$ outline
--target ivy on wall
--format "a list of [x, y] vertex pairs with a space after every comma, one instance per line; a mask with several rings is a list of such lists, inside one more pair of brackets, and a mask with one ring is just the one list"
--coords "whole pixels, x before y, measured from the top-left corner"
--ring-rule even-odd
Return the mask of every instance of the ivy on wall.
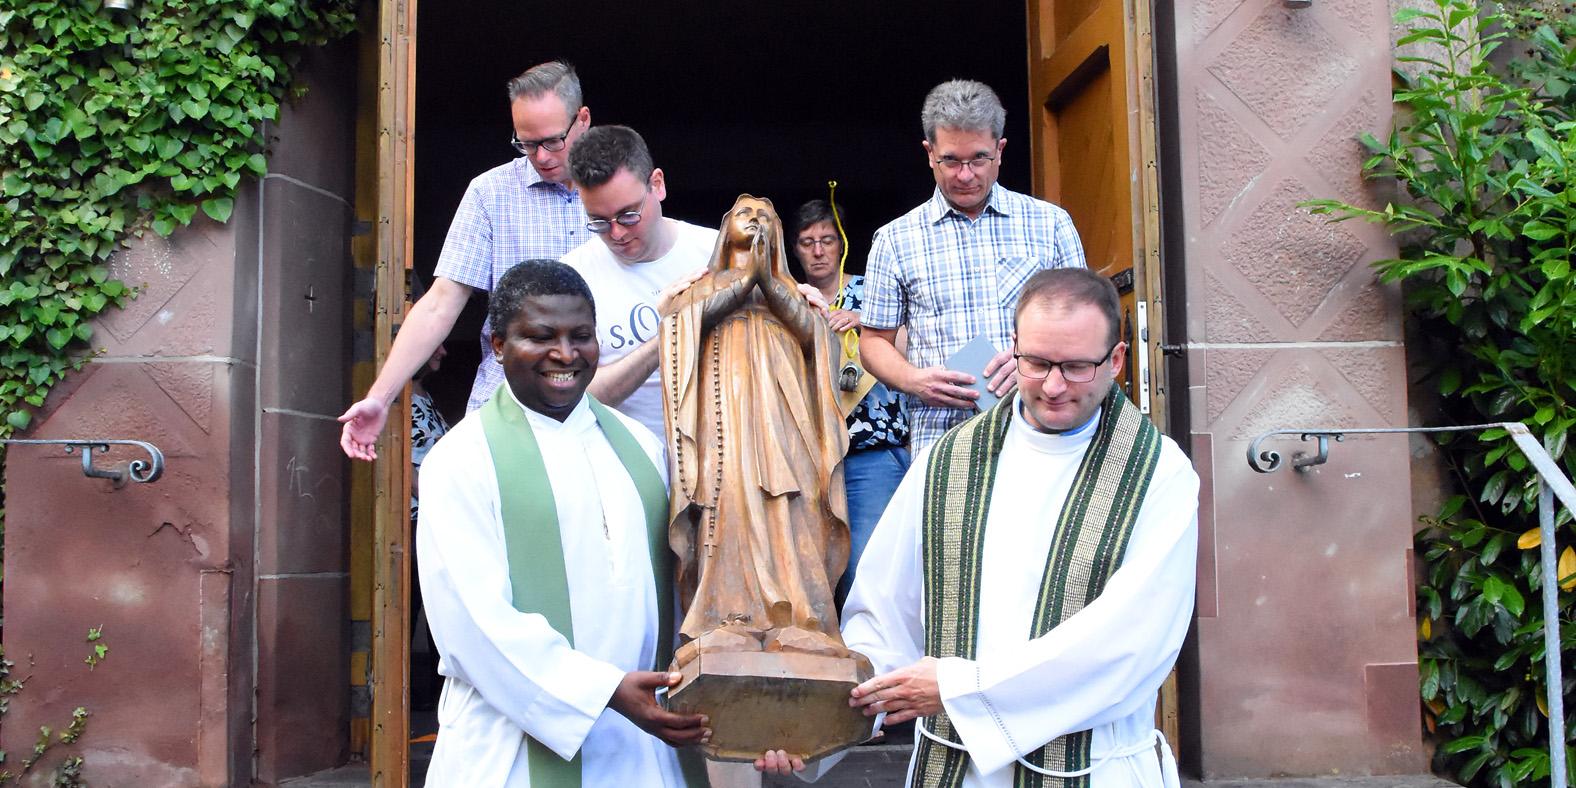
[[189, 223], [199, 210], [220, 223], [229, 219], [241, 178], [265, 174], [263, 122], [277, 119], [280, 102], [290, 90], [292, 68], [304, 48], [337, 39], [354, 29], [355, 0], [132, 0], [129, 10], [110, 10], [99, 0], [10, 0], [0, 11], [0, 417], [0, 438], [27, 427], [51, 388], [92, 355], [90, 319], [134, 295], [133, 287], [111, 278], [107, 262], [112, 251], [150, 230], [164, 236]]
[[[100, 0], [7, 0], [0, 4], [0, 438], [27, 427], [52, 387], [92, 356], [90, 319], [134, 296], [134, 288], [110, 277], [108, 261], [113, 251], [150, 230], [166, 237], [191, 221], [199, 210], [218, 222], [228, 221], [241, 178], [266, 173], [263, 122], [277, 120], [280, 103], [292, 89], [292, 69], [304, 48], [342, 38], [354, 28], [356, 0], [131, 0], [129, 10], [111, 10]], [[88, 712], [80, 708], [56, 738], [46, 726], [20, 769], [25, 774], [53, 744], [71, 744], [82, 732]], [[53, 785], [77, 785], [83, 758], [70, 757], [49, 778]], [[10, 665], [0, 652], [0, 716], [21, 682], [6, 678]], [[91, 669], [108, 654], [94, 628], [87, 663]], [[0, 770], [0, 784], [18, 776]]]

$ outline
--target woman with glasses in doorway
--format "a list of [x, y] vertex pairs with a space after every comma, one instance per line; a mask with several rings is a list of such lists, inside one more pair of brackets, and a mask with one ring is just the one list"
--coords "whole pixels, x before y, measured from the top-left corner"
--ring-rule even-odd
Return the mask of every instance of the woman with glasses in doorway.
[[[844, 468], [851, 542], [848, 566], [835, 592], [839, 610], [851, 588], [861, 554], [875, 526], [910, 463], [907, 416], [899, 393], [876, 381], [846, 418], [850, 441]], [[834, 217], [831, 204], [819, 199], [804, 203], [796, 212], [793, 250], [808, 283], [819, 291], [831, 306], [828, 323], [839, 334], [860, 329], [859, 311], [863, 300], [864, 276], [844, 276], [841, 270], [845, 247], [836, 222], [841, 216]]]

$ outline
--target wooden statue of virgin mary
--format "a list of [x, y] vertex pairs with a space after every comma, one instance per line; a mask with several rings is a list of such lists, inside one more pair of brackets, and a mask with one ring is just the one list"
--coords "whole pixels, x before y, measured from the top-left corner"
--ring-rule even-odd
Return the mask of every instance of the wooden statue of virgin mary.
[[[869, 661], [846, 650], [839, 634], [833, 590], [849, 558], [849, 536], [842, 469], [848, 438], [834, 380], [838, 350], [825, 319], [806, 300], [786, 270], [782, 228], [770, 201], [743, 194], [724, 217], [708, 272], [675, 300], [661, 326], [661, 363], [671, 482], [669, 539], [678, 559], [677, 583], [685, 611], [674, 668], [680, 671], [711, 654], [760, 655], [747, 671], [737, 656], [728, 671], [847, 679], [869, 675]], [[725, 740], [734, 738], [725, 711], [701, 705], [713, 720], [713, 749], [741, 759], [760, 755], [750, 742], [734, 753]], [[844, 681], [826, 691], [845, 710], [848, 684]], [[831, 721], [811, 715], [808, 725], [824, 736]], [[852, 742], [868, 731], [854, 718]], [[790, 743], [767, 740], [760, 745], [795, 750]], [[803, 755], [817, 755], [816, 745], [804, 745]], [[687, 684], [672, 693], [679, 699]]]

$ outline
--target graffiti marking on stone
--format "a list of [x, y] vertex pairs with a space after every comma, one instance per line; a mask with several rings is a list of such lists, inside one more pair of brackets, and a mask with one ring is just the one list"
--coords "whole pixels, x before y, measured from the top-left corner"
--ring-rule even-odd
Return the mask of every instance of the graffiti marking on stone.
[[307, 478], [309, 470], [305, 463], [300, 462], [293, 455], [286, 464], [286, 472], [288, 477], [287, 488], [289, 492], [295, 494], [304, 499], [311, 499], [315, 496], [308, 491]]

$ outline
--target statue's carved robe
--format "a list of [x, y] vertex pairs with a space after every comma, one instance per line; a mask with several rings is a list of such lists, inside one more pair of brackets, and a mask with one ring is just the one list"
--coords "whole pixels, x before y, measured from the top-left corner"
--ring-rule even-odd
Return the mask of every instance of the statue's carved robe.
[[841, 645], [832, 591], [848, 560], [849, 540], [841, 463], [848, 442], [832, 376], [835, 349], [825, 320], [811, 309], [783, 270], [781, 237], [773, 226], [772, 238], [741, 254], [773, 254], [768, 273], [756, 279], [737, 266], [726, 227], [708, 273], [685, 293], [662, 324], [662, 373], [672, 481], [670, 543], [679, 558], [678, 587], [687, 607], [680, 634], [686, 642], [726, 624], [757, 632], [792, 626], [827, 634]]

